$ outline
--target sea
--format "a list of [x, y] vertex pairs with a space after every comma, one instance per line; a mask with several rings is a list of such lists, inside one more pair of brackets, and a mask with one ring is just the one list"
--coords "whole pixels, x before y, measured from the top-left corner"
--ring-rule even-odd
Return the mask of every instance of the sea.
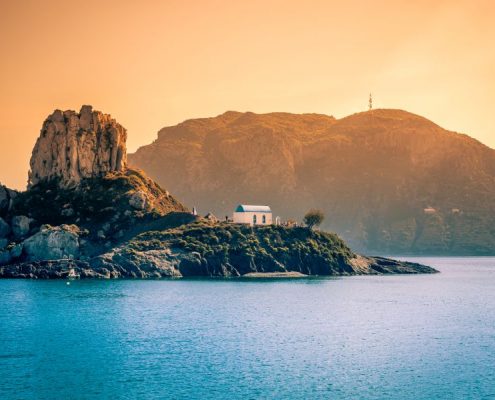
[[287, 279], [222, 279], [62, 281], [0, 280], [0, 399], [352, 399], [495, 399], [495, 258], [410, 258], [406, 259], [436, 267], [440, 274]]

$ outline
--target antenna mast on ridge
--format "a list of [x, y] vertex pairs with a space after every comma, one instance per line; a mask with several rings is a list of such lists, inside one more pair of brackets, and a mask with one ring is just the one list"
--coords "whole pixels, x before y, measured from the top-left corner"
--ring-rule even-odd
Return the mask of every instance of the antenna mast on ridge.
[[371, 111], [373, 107], [373, 102], [372, 95], [370, 92], [369, 97], [369, 111]]

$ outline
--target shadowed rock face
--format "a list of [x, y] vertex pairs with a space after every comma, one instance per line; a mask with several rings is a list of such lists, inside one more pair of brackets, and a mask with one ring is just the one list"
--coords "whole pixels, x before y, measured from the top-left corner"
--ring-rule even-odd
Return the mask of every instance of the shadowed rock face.
[[92, 110], [92, 106], [83, 106], [79, 113], [69, 110], [65, 111], [57, 110], [45, 120], [31, 157], [29, 177], [29, 188], [43, 181], [57, 179], [61, 187], [67, 187], [79, 183], [81, 179], [99, 177], [109, 172], [126, 170], [126, 130], [107, 114]]

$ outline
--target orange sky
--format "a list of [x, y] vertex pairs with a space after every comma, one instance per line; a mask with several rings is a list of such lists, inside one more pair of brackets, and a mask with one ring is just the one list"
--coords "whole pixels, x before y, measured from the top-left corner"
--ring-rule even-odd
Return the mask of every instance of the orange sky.
[[19, 189], [25, 186], [30, 154], [44, 119], [55, 108], [79, 110], [81, 104], [91, 104], [97, 109], [111, 114], [129, 130], [128, 147], [131, 151], [154, 140], [160, 128], [190, 118], [216, 115], [228, 110], [263, 112], [277, 111], [325, 113], [340, 117], [365, 109], [369, 91], [374, 92], [375, 107], [400, 108], [423, 115], [446, 128], [468, 134], [495, 148], [494, 123], [495, 89], [495, 1], [420, 0], [394, 1], [280, 1], [140, 0], [89, 0], [83, 1], [59, 0], [0, 0], [0, 182]]

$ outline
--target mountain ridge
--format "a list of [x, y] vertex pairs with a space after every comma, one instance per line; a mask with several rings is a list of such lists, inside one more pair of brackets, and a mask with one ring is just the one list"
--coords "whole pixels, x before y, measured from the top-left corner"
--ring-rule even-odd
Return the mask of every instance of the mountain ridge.
[[128, 157], [130, 164], [141, 168], [161, 184], [168, 187], [188, 204], [195, 205], [205, 213], [209, 211], [221, 215], [229, 215], [237, 202], [269, 203], [283, 218], [300, 218], [309, 207], [323, 208], [329, 221], [324, 227], [335, 231], [359, 250], [396, 254], [493, 254], [495, 246], [494, 218], [495, 190], [495, 150], [464, 134], [446, 130], [424, 117], [398, 109], [376, 109], [350, 115], [340, 119], [321, 114], [270, 113], [266, 114], [244, 113], [229, 111], [216, 117], [187, 120], [177, 125], [161, 129], [154, 143], [142, 147]]

